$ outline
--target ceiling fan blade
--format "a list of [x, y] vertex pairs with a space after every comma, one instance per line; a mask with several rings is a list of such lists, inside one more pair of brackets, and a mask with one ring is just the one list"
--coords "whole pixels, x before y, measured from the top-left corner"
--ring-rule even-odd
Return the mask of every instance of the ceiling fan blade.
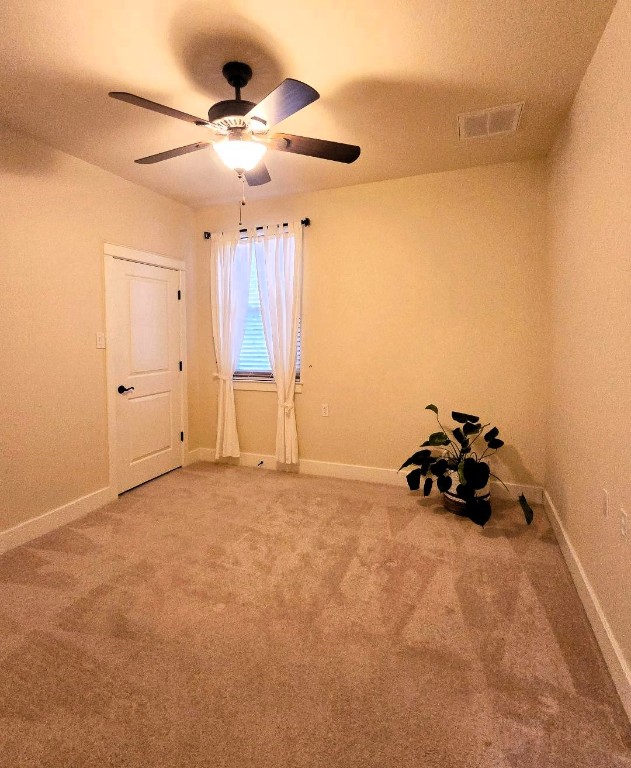
[[208, 121], [166, 106], [160, 104], [126, 92], [110, 92], [109, 96], [115, 99], [122, 101], [156, 112], [188, 122], [199, 125], [209, 125]]
[[283, 133], [278, 133], [270, 136], [269, 141], [272, 148], [276, 150], [315, 157], [345, 163], [352, 163], [359, 157], [361, 150], [359, 146], [352, 145]]
[[270, 182], [271, 178], [268, 170], [264, 162], [260, 161], [255, 168], [244, 173], [247, 182], [249, 186], [258, 186]]
[[251, 109], [246, 118], [256, 117], [264, 120], [269, 128], [275, 125], [315, 101], [320, 97], [319, 93], [309, 85], [297, 80], [288, 78]]
[[189, 145], [141, 158], [134, 161], [140, 164], [150, 164], [158, 162], [206, 148], [212, 145], [208, 142], [200, 142]]

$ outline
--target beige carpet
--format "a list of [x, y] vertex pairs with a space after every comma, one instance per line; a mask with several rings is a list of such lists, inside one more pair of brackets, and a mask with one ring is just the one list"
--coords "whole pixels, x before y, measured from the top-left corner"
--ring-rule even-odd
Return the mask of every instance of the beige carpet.
[[515, 506], [496, 504], [496, 518], [483, 530], [397, 488], [198, 463], [145, 485], [80, 521], [0, 557], [0, 766], [52, 768], [186, 766], [397, 768], [630, 768], [631, 733], [552, 532], [540, 508], [530, 529]]

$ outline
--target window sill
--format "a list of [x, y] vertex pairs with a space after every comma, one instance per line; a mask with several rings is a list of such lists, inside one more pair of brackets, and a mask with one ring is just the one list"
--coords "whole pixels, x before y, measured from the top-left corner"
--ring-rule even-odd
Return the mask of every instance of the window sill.
[[[276, 382], [262, 381], [233, 380], [233, 386], [234, 390], [257, 391], [270, 391], [277, 392]], [[302, 383], [296, 383], [295, 392], [300, 394], [302, 391]]]

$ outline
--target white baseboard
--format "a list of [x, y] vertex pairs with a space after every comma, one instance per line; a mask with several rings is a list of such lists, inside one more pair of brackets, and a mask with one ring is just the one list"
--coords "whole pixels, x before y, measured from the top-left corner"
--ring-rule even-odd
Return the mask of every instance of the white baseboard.
[[234, 462], [241, 466], [252, 467], [260, 466], [265, 469], [270, 469], [274, 470], [278, 469], [276, 458], [272, 455], [249, 453], [243, 453], [243, 451], [238, 459], [230, 459], [230, 461]]
[[192, 452], [188, 455], [195, 454], [194, 461], [215, 462], [215, 449], [201, 447]]
[[299, 460], [299, 472], [304, 474], [337, 478], [392, 485], [407, 486], [405, 474], [398, 473], [395, 469], [346, 464], [313, 460]]
[[288, 467], [277, 463], [275, 456], [271, 455], [248, 453], [242, 453], [238, 461], [239, 465], [253, 467], [259, 466], [265, 469], [296, 471], [301, 474], [348, 479], [395, 485], [405, 485], [405, 476], [389, 468], [383, 468], [301, 459], [295, 467]]
[[406, 485], [405, 476], [392, 469], [303, 459], [295, 466], [279, 465], [275, 456], [271, 455], [250, 453], [242, 453], [237, 462], [240, 466], [259, 467], [266, 469], [297, 472], [301, 474], [355, 480], [393, 485]]
[[6, 530], [0, 532], [0, 553], [4, 552], [26, 543], [59, 527], [82, 517], [94, 510], [116, 499], [117, 495], [110, 487], [106, 487], [84, 496], [57, 508], [49, 511]]
[[187, 466], [201, 460], [200, 455], [200, 448], [191, 450], [186, 453], [184, 457], [183, 466]]
[[[301, 459], [294, 470], [302, 474], [329, 477], [400, 486], [405, 487], [406, 483], [405, 473], [399, 472], [395, 469]], [[288, 468], [283, 465], [279, 466], [274, 455], [251, 453], [241, 453], [240, 459], [230, 459], [226, 461], [237, 463], [239, 466], [258, 467], [274, 470], [279, 469], [283, 470]], [[521, 493], [525, 494], [529, 502], [540, 505], [543, 501], [543, 490], [540, 486], [506, 483], [507, 488], [514, 499]], [[201, 448], [189, 454], [195, 453], [195, 461], [215, 461], [215, 450], [207, 448]], [[499, 498], [507, 496], [506, 489], [494, 480], [491, 484], [492, 495]]]
[[[498, 481], [492, 479], [491, 484], [491, 496], [498, 498], [509, 498], [516, 500], [520, 494], [524, 494], [529, 503], [534, 504], [543, 504], [543, 498], [544, 490], [541, 486], [513, 483], [505, 483], [506, 488]], [[508, 493], [506, 490], [508, 487]]]
[[205, 462], [215, 462], [215, 449], [201, 447], [190, 451], [189, 450], [183, 466], [187, 466], [193, 463], [202, 461]]
[[631, 670], [614, 635], [594, 590], [564, 527], [558, 512], [547, 490], [544, 494], [544, 505], [556, 536], [591, 625], [627, 715], [631, 721]]

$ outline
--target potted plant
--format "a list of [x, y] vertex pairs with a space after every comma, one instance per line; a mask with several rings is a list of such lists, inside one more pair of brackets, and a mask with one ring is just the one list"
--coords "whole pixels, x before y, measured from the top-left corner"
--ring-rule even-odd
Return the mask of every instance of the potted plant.
[[[443, 494], [445, 509], [467, 517], [478, 525], [484, 526], [491, 516], [491, 509], [488, 486], [491, 477], [495, 478], [508, 490], [507, 486], [490, 470], [489, 459], [505, 444], [499, 437], [498, 427], [489, 428], [491, 423], [481, 424], [479, 417], [453, 410], [452, 417], [459, 426], [447, 431], [440, 422], [438, 408], [433, 403], [425, 407], [435, 414], [440, 430], [431, 434], [415, 453], [404, 462], [399, 471], [407, 469], [406, 480], [411, 491], [419, 491], [423, 477], [423, 495], [428, 496], [434, 488]], [[528, 525], [533, 521], [533, 511], [523, 493], [517, 497]]]

